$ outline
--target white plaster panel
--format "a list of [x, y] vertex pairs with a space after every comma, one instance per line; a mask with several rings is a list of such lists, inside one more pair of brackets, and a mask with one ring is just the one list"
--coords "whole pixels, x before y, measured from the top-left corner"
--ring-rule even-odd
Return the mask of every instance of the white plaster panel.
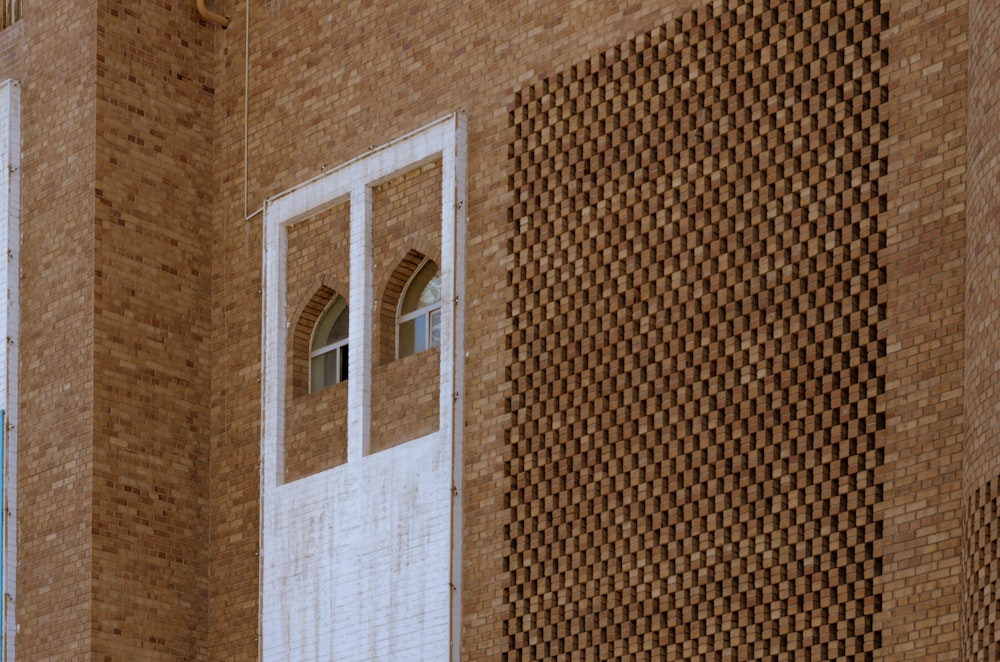
[[449, 639], [450, 554], [451, 478], [450, 442], [442, 434], [434, 434], [280, 487], [269, 496], [269, 538], [273, 541], [264, 560], [264, 593], [277, 599], [263, 619], [263, 660], [448, 660]]
[[[461, 111], [370, 152], [266, 202], [264, 213], [264, 302], [261, 467], [261, 660], [443, 660], [458, 659], [461, 561], [461, 416], [464, 286], [464, 242], [465, 118]], [[439, 431], [373, 455], [369, 453], [373, 310], [371, 238], [372, 186], [437, 158], [442, 160], [442, 313], [451, 322], [442, 329]], [[283, 317], [288, 226], [346, 198], [350, 200], [350, 323], [351, 361], [348, 383], [348, 463], [287, 484], [282, 482], [287, 320]]]

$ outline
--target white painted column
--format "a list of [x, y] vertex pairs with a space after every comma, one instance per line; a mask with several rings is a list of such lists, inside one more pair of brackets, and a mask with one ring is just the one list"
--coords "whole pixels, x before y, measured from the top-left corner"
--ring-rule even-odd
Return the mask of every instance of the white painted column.
[[0, 292], [4, 293], [0, 307], [0, 326], [5, 348], [0, 366], [0, 388], [5, 428], [2, 463], [3, 467], [2, 552], [2, 580], [3, 598], [2, 615], [3, 653], [8, 661], [15, 660], [17, 541], [18, 358], [19, 341], [20, 153], [21, 147], [20, 124], [20, 82], [8, 80], [0, 84], [0, 172], [7, 173], [6, 186], [0, 187], [0, 255], [6, 255], [5, 265], [0, 271]]
[[351, 182], [350, 201], [350, 257], [350, 341], [351, 353], [348, 384], [348, 442], [347, 463], [356, 462], [369, 454], [370, 447], [371, 373], [373, 362], [372, 354], [373, 344], [372, 340], [374, 301], [372, 289], [373, 273], [372, 230], [371, 223], [373, 204], [373, 193], [371, 187], [364, 181]]

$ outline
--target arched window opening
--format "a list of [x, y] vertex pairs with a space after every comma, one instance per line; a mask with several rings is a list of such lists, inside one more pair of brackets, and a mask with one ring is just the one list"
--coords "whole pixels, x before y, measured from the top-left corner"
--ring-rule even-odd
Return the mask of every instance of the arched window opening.
[[346, 380], [348, 375], [348, 353], [349, 311], [345, 300], [339, 296], [334, 298], [322, 315], [315, 326], [310, 347], [310, 392], [314, 392]]
[[401, 299], [397, 319], [397, 357], [401, 358], [441, 345], [441, 277], [437, 266], [432, 260], [424, 260], [408, 284]]

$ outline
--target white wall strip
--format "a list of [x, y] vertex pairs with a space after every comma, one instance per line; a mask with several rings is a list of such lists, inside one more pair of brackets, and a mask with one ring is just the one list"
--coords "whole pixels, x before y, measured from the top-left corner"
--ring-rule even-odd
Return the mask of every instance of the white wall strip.
[[7, 255], [6, 268], [0, 270], [0, 291], [7, 293], [0, 311], [0, 324], [6, 337], [4, 359], [0, 364], [0, 388], [2, 388], [5, 431], [3, 453], [3, 491], [2, 568], [3, 612], [2, 616], [3, 648], [4, 659], [9, 662], [15, 660], [16, 618], [17, 523], [18, 375], [19, 327], [20, 166], [21, 137], [20, 132], [20, 82], [8, 80], [0, 84], [0, 172], [7, 172], [7, 186], [0, 188], [0, 255]]

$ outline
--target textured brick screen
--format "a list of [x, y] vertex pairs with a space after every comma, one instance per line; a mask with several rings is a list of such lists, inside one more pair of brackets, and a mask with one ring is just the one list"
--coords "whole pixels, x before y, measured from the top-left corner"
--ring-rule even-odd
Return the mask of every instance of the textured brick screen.
[[972, 590], [966, 589], [962, 615], [963, 637], [963, 659], [994, 660], [1000, 656], [1000, 627], [996, 605], [998, 590], [1000, 586], [1000, 478], [977, 489], [966, 504], [964, 528], [967, 550], [963, 560], [963, 572], [965, 580]]
[[886, 241], [877, 217], [886, 205], [877, 185], [887, 166], [878, 151], [887, 129], [878, 112], [888, 93], [878, 78], [886, 57], [878, 39], [887, 22], [878, 2], [755, 3], [716, 2], [568, 70], [528, 85], [517, 94], [511, 111], [513, 176], [510, 365], [508, 616], [508, 660], [571, 659], [871, 659], [881, 643], [873, 619], [879, 609], [876, 505], [882, 496], [874, 474], [883, 457], [876, 433], [884, 424], [876, 405], [883, 383], [879, 250]]

